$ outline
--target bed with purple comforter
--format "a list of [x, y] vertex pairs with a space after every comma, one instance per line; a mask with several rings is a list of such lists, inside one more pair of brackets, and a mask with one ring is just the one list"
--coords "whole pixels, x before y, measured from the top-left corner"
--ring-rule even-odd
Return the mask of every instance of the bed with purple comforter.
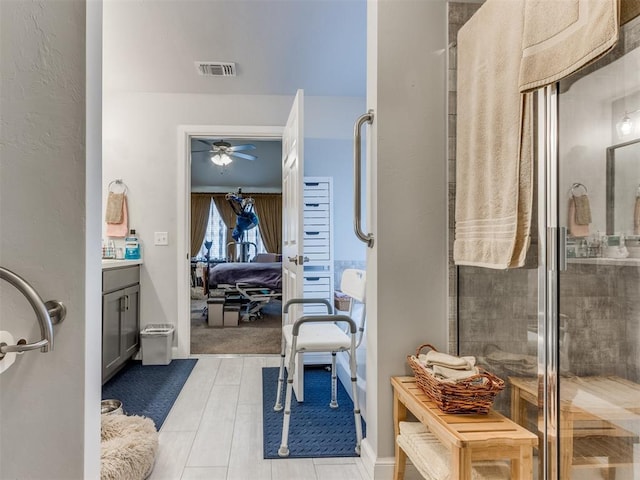
[[209, 269], [209, 284], [210, 288], [216, 288], [220, 284], [225, 284], [234, 285], [237, 283], [246, 283], [257, 286], [263, 286], [278, 291], [282, 291], [282, 263], [235, 262], [231, 263], [220, 263]]

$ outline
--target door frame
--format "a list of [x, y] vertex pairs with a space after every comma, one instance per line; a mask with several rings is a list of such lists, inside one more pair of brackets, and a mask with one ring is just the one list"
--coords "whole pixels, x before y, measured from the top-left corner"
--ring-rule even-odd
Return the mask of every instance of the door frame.
[[190, 225], [191, 162], [190, 155], [190, 138], [196, 136], [212, 136], [230, 139], [239, 138], [250, 138], [258, 140], [283, 140], [284, 126], [215, 125], [179, 125], [178, 129], [177, 154], [177, 216], [176, 221], [177, 281], [177, 346], [173, 346], [173, 358], [189, 358], [190, 352]]

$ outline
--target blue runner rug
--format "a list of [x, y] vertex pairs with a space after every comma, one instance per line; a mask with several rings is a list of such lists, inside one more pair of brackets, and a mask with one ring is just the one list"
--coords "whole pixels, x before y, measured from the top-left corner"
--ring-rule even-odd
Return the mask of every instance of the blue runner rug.
[[102, 387], [102, 399], [116, 399], [122, 402], [124, 412], [129, 415], [137, 415], [151, 418], [159, 430], [196, 363], [198, 359], [173, 359], [169, 365], [149, 365], [143, 366], [141, 361], [131, 361], [119, 372]]
[[[337, 400], [340, 408], [334, 409], [329, 407], [331, 396], [331, 373], [323, 368], [317, 368], [306, 366], [305, 371], [305, 401], [299, 404], [293, 394], [292, 399], [290, 425], [288, 441], [290, 453], [288, 458], [347, 457], [355, 457], [356, 436], [352, 401], [339, 380]], [[284, 409], [278, 413], [273, 410], [277, 391], [278, 367], [262, 368], [263, 390], [263, 433], [264, 459], [280, 459], [277, 452], [280, 447]], [[282, 400], [284, 406], [284, 389]], [[363, 437], [365, 431], [363, 421]]]

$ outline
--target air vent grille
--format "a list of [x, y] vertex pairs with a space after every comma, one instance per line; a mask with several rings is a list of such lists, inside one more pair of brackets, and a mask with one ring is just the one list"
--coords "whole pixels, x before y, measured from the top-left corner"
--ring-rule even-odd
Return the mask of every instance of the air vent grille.
[[195, 62], [197, 68], [200, 75], [205, 76], [236, 76], [236, 67], [235, 63], [231, 62]]

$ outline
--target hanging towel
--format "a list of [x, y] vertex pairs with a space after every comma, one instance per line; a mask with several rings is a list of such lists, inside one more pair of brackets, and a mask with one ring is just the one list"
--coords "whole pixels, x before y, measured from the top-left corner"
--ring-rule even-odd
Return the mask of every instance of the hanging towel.
[[637, 196], [635, 200], [634, 215], [634, 235], [640, 235], [640, 196]]
[[575, 205], [575, 223], [578, 225], [589, 225], [592, 221], [591, 217], [591, 213], [589, 200], [587, 195], [574, 196], [573, 197]]
[[458, 265], [469, 265], [500, 269], [523, 266], [530, 241], [532, 202], [532, 153], [531, 144], [532, 96], [519, 94], [519, 81], [524, 5], [522, 0], [488, 0], [459, 31], [458, 40], [456, 186], [454, 261]]
[[618, 0], [529, 0], [525, 2], [522, 48], [522, 58], [519, 83], [521, 92], [533, 90], [560, 80], [607, 53], [618, 42], [619, 28]]
[[122, 216], [121, 214], [122, 220], [120, 223], [107, 223], [106, 228], [106, 235], [109, 237], [114, 237], [123, 238], [127, 236], [128, 232], [128, 223], [127, 200], [126, 195], [123, 194], [122, 209], [121, 208]]
[[122, 222], [123, 210], [123, 203], [125, 194], [121, 193], [109, 192], [108, 195], [106, 211], [105, 218], [106, 223], [111, 224], [118, 224]]
[[585, 237], [590, 235], [589, 228], [589, 223], [585, 224], [579, 224], [577, 221], [577, 209], [576, 198], [580, 198], [571, 195], [569, 199], [568, 214], [568, 223], [569, 234], [576, 237]]

